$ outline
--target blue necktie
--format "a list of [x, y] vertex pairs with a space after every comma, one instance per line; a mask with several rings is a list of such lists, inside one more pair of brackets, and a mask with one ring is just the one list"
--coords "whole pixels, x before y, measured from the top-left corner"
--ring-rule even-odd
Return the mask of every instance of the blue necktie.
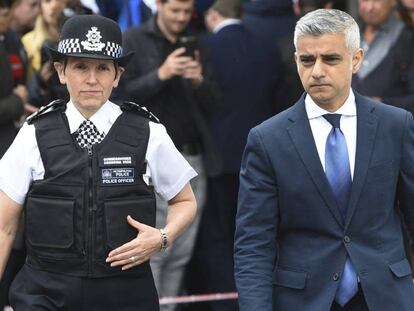
[[[323, 116], [333, 127], [327, 138], [325, 153], [325, 172], [332, 191], [344, 221], [345, 220], [352, 182], [350, 168], [349, 159], [346, 140], [340, 128], [340, 114], [327, 114]], [[357, 277], [354, 267], [348, 255], [347, 256], [341, 279], [335, 296], [335, 300], [339, 305], [343, 306], [355, 295], [358, 290]]]

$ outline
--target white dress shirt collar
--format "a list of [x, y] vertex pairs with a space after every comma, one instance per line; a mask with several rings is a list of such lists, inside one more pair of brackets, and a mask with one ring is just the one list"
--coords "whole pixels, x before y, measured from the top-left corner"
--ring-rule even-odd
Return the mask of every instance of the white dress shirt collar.
[[[320, 107], [312, 100], [310, 96], [306, 96], [305, 101], [305, 106], [316, 147], [323, 169], [325, 169], [325, 156], [326, 140], [332, 129], [332, 125], [322, 116], [325, 114], [331, 113]], [[354, 175], [357, 133], [357, 113], [354, 93], [351, 90], [349, 95], [343, 106], [334, 112], [342, 115], [340, 123], [341, 130], [346, 138], [352, 179]]]
[[[320, 117], [324, 115], [325, 114], [327, 114], [332, 113], [322, 108], [315, 103], [311, 97], [306, 94], [305, 101], [305, 106], [307, 114], [309, 119], [312, 119]], [[335, 113], [347, 116], [356, 116], [356, 111], [355, 96], [352, 90], [352, 88], [348, 97], [344, 104], [338, 109]]]
[[[99, 133], [104, 134], [108, 133], [112, 125], [118, 117], [122, 112], [120, 108], [115, 104], [109, 101], [107, 101], [97, 112], [92, 115], [90, 119], [98, 129]], [[78, 110], [74, 105], [72, 101], [69, 101], [67, 104], [66, 113], [65, 111], [67, 117], [71, 134], [75, 132], [79, 127], [82, 122], [86, 120], [86, 119]]]

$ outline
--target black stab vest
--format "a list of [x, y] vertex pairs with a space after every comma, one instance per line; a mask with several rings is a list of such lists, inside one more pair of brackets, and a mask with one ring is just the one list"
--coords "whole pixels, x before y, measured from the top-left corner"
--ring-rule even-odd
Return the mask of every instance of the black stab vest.
[[105, 261], [109, 252], [136, 237], [138, 232], [128, 224], [126, 219], [128, 215], [145, 224], [155, 227], [155, 197], [153, 187], [146, 185], [142, 177], [146, 167], [145, 157], [149, 138], [149, 120], [133, 111], [124, 111], [118, 118], [102, 142], [93, 146], [91, 154], [87, 150], [79, 147], [74, 137], [70, 134], [68, 122], [62, 108], [45, 113], [33, 120], [38, 146], [45, 170], [44, 179], [35, 181], [31, 184], [25, 203], [25, 215], [27, 258], [26, 263], [34, 268], [73, 276], [94, 278], [114, 276], [137, 276], [150, 271], [149, 261], [123, 272], [120, 267], [112, 268]]

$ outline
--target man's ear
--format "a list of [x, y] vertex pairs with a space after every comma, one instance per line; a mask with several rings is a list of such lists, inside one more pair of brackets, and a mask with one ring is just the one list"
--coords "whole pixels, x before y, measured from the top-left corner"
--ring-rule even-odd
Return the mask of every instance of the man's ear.
[[354, 53], [354, 55], [352, 59], [352, 73], [355, 74], [357, 73], [361, 66], [364, 58], [364, 50], [360, 48]]
[[64, 67], [62, 63], [58, 62], [54, 62], [53, 64], [56, 71], [57, 71], [59, 78], [61, 84], [66, 84], [66, 80], [64, 71]]

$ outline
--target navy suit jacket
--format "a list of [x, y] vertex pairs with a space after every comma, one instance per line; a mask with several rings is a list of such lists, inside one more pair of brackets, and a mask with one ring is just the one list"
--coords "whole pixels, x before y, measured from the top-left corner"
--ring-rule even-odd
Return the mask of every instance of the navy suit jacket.
[[234, 24], [223, 27], [218, 33], [205, 37], [207, 47], [209, 47], [213, 77], [220, 87], [222, 96], [218, 100], [217, 107], [211, 118], [211, 127], [213, 139], [223, 159], [223, 172], [239, 174], [241, 159], [249, 130], [274, 114], [276, 109], [276, 91], [281, 76], [280, 67], [280, 59], [264, 47], [261, 41], [250, 33], [240, 24]]
[[355, 168], [350, 200], [345, 221], [341, 217], [318, 155], [305, 109], [303, 96], [295, 105], [251, 130], [243, 158], [240, 179], [239, 202], [236, 221], [235, 254], [235, 275], [241, 311], [292, 311], [329, 311], [333, 300], [348, 253], [354, 264], [370, 311], [411, 311], [414, 307], [414, 287], [409, 263], [404, 250], [400, 219], [396, 206], [400, 207], [412, 240], [414, 231], [414, 123], [412, 115], [405, 110], [375, 102], [356, 93], [357, 123], [357, 142]]

